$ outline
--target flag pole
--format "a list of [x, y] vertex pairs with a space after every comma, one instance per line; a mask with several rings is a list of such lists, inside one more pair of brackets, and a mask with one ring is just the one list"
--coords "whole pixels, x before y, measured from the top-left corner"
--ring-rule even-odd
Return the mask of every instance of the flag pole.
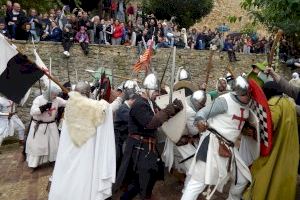
[[31, 60], [24, 54], [18, 50], [14, 44], [9, 41], [3, 36], [8, 43], [16, 49], [16, 51], [17, 51], [22, 55], [26, 56], [29, 62], [30, 61], [31, 63], [35, 63], [36, 65], [44, 74], [45, 75], [55, 83], [61, 88], [63, 92], [67, 93], [70, 91], [62, 85], [56, 78], [51, 75], [48, 74], [44, 69], [39, 66], [34, 62]]
[[173, 99], [173, 95], [174, 83], [175, 74], [176, 62], [176, 46], [174, 46], [173, 49], [173, 56], [172, 67], [171, 74], [170, 87], [169, 102], [170, 103], [172, 103]]
[[[51, 99], [51, 79], [49, 79], [49, 83], [48, 88], [49, 95], [48, 97], [49, 99], [48, 100], [50, 103]], [[51, 77], [52, 67], [52, 59], [50, 56], [49, 65], [49, 73]]]

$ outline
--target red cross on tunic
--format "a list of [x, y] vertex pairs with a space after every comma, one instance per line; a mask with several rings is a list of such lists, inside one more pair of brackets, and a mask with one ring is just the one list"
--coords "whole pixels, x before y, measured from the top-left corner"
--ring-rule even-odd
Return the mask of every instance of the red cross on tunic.
[[241, 130], [242, 122], [245, 122], [246, 120], [246, 118], [244, 118], [244, 111], [245, 109], [244, 108], [240, 108], [241, 114], [241, 116], [240, 117], [235, 115], [233, 115], [232, 120], [239, 120], [240, 122], [239, 123], [238, 130]]
[[48, 108], [47, 112], [50, 118], [52, 115], [52, 111], [55, 111], [57, 109], [54, 107], [49, 109]]

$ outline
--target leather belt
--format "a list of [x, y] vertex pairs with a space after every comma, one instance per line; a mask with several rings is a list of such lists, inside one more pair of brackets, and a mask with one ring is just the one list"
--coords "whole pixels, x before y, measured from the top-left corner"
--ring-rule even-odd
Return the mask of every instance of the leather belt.
[[231, 147], [234, 147], [234, 143], [223, 136], [214, 129], [212, 128], [208, 128], [208, 129], [211, 133], [215, 134], [218, 139], [222, 141], [226, 144]]
[[31, 120], [33, 121], [37, 124], [34, 125], [34, 129], [33, 138], [34, 138], [36, 133], [38, 129], [40, 124], [46, 124], [46, 127], [44, 133], [45, 135], [48, 127], [48, 123], [49, 124], [56, 122], [56, 121], [45, 122], [33, 119]]
[[155, 150], [156, 140], [155, 138], [151, 137], [147, 137], [136, 134], [129, 134], [129, 138], [130, 137], [141, 142], [145, 144], [148, 144], [149, 146], [149, 151], [153, 151]]

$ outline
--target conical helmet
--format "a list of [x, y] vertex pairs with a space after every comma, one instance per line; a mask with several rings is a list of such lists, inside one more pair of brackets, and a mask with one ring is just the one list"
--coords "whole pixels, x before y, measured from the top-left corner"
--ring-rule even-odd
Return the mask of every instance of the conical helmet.
[[238, 96], [242, 96], [249, 95], [250, 93], [250, 88], [249, 84], [247, 80], [241, 76], [239, 76], [235, 79], [234, 83], [233, 88], [232, 87], [234, 94], [236, 94]]

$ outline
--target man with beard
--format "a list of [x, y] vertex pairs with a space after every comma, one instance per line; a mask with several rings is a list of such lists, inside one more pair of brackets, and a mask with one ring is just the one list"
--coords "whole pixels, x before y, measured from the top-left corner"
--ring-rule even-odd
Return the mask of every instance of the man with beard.
[[219, 78], [217, 81], [216, 88], [217, 89], [209, 92], [208, 93], [209, 97], [210, 95], [210, 100], [213, 101], [219, 96], [225, 93], [226, 93], [227, 86], [227, 82], [225, 78]]
[[158, 88], [157, 79], [154, 74], [150, 74], [145, 78], [143, 86], [145, 87], [141, 90], [141, 95], [134, 103], [129, 113], [128, 131], [129, 133], [124, 154], [120, 168], [118, 172], [115, 189], [118, 189], [122, 184], [125, 179], [128, 185], [128, 190], [121, 197], [121, 199], [133, 199], [138, 194], [140, 194], [141, 199], [151, 199], [152, 191], [156, 181], [160, 178], [159, 176], [160, 170], [164, 170], [161, 164], [160, 157], [156, 149], [157, 137], [157, 128], [161, 126], [166, 121], [175, 115], [183, 109], [182, 102], [176, 99], [165, 108], [157, 112], [155, 112], [154, 104], [151, 98], [153, 94]]

